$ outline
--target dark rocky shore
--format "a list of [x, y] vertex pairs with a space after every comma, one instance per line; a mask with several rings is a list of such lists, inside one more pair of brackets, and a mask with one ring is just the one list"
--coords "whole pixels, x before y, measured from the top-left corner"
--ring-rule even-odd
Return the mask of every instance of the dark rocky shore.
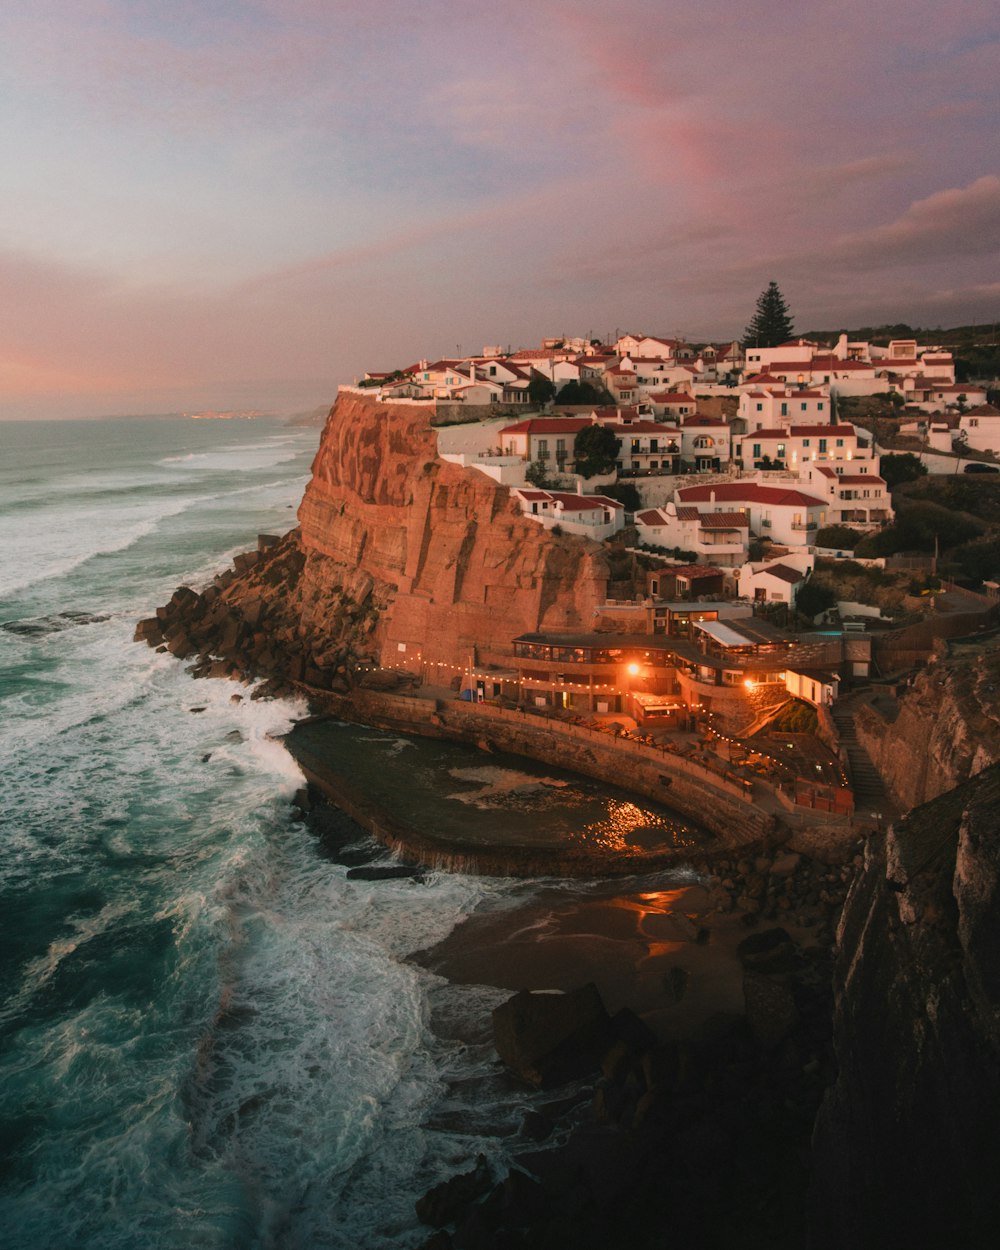
[[[525, 1123], [508, 1176], [491, 1175], [483, 1164], [428, 1196], [419, 1208], [430, 1229], [427, 1247], [659, 1247], [678, 1237], [699, 1246], [806, 1247], [810, 1250], [884, 1250], [885, 1246], [993, 1248], [1000, 1228], [1000, 1135], [994, 1122], [1000, 1089], [1000, 770], [996, 757], [996, 651], [976, 646], [971, 659], [944, 657], [902, 700], [896, 720], [869, 726], [881, 766], [902, 762], [921, 794], [928, 750], [940, 766], [932, 797], [837, 864], [759, 844], [695, 858], [707, 902], [693, 919], [686, 948], [724, 954], [737, 969], [740, 1009], [701, 1019], [691, 1036], [662, 1029], [654, 1011], [608, 1001], [614, 965], [596, 992], [582, 958], [577, 979], [546, 987], [564, 990], [556, 1022], [540, 1016], [553, 1007], [521, 994], [497, 1023], [498, 1046], [524, 1078], [553, 1086], [553, 1100]], [[183, 589], [136, 636], [194, 662], [197, 676], [270, 676], [260, 695], [322, 684], [326, 700], [349, 702], [379, 616], [345, 604], [321, 660], [307, 628], [276, 614], [302, 572], [303, 556], [293, 536], [247, 557], [251, 596], [226, 573], [202, 595]], [[422, 870], [357, 848], [358, 830], [344, 827], [333, 855], [358, 857], [350, 870], [373, 875]], [[678, 957], [659, 984], [665, 1018], [683, 997], [684, 1013], [699, 989], [692, 962]], [[921, 725], [963, 744], [959, 754], [918, 736]], [[519, 988], [509, 971], [488, 983]], [[552, 1070], [538, 1064], [549, 1051], [557, 1056]]]
[[[677, 1236], [702, 1246], [801, 1247], [805, 1242], [811, 1130], [825, 1090], [833, 1078], [831, 966], [835, 926], [856, 863], [832, 866], [778, 849], [749, 855], [697, 855], [691, 863], [693, 886], [669, 891], [666, 903], [650, 892], [630, 896], [613, 893], [539, 904], [565, 913], [554, 955], [511, 935], [525, 926], [524, 912], [470, 921], [437, 948], [413, 957], [448, 978], [515, 987], [540, 959], [547, 993], [518, 992], [493, 1014], [497, 1054], [525, 1088], [550, 1090], [552, 1098], [528, 1114], [511, 1148], [513, 1167], [495, 1176], [483, 1160], [427, 1193], [416, 1209], [429, 1230], [427, 1250], [476, 1250], [480, 1247], [658, 1247]], [[312, 790], [298, 798], [325, 853], [368, 879], [424, 872], [420, 865], [392, 862], [356, 825]], [[673, 939], [652, 977], [637, 982], [631, 972], [650, 958], [645, 943], [638, 952], [627, 919], [633, 898], [657, 909], [653, 933]], [[694, 1009], [705, 988], [714, 1010]]]

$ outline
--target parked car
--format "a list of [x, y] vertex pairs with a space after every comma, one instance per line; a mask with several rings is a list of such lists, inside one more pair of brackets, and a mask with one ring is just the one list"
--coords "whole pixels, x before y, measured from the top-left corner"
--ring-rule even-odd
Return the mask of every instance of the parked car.
[[965, 466], [963, 472], [967, 474], [978, 473], [988, 473], [995, 474], [1000, 473], [1000, 467], [991, 464], [979, 463], [970, 463]]

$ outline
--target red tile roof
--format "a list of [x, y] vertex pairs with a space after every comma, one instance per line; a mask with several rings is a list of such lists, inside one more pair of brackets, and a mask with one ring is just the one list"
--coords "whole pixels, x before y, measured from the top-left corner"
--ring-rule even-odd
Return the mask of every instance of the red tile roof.
[[796, 490], [776, 487], [766, 487], [751, 483], [718, 483], [681, 488], [677, 492], [678, 499], [684, 502], [751, 502], [776, 506], [826, 506], [824, 501]]
[[530, 418], [502, 428], [499, 434], [535, 434], [558, 433], [574, 434], [594, 423], [589, 417], [564, 417], [562, 418]]
[[700, 514], [700, 523], [704, 528], [713, 529], [744, 529], [749, 527], [749, 520], [745, 513], [729, 511], [719, 511], [721, 512]]

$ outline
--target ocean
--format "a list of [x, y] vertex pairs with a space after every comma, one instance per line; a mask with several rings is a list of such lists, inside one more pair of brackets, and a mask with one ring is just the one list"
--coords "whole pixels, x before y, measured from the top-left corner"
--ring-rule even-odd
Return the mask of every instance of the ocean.
[[[235, 683], [193, 680], [177, 660], [131, 642], [135, 624], [183, 582], [201, 586], [261, 533], [291, 529], [319, 435], [273, 422], [161, 419], [0, 424], [0, 1245], [16, 1248], [407, 1247], [426, 1238], [412, 1211], [415, 1197], [497, 1139], [460, 1106], [463, 1083], [486, 1066], [487, 1038], [444, 1039], [429, 1027], [431, 998], [447, 1017], [449, 988], [404, 956], [447, 935], [456, 922], [505, 885], [435, 872], [421, 881], [353, 882], [291, 815], [291, 796], [303, 782], [284, 747], [272, 739], [306, 710], [292, 701], [234, 701]], [[485, 1016], [504, 991], [464, 989], [460, 1012]]]
[[[308, 710], [296, 700], [254, 700], [240, 683], [191, 679], [187, 665], [132, 641], [135, 625], [183, 583], [201, 587], [264, 533], [292, 528], [319, 434], [269, 421], [159, 419], [0, 423], [0, 1241], [5, 1250], [409, 1250], [429, 1235], [415, 1218], [414, 1200], [484, 1154], [499, 1174], [527, 1111], [547, 1095], [529, 1095], [497, 1067], [489, 1013], [511, 990], [449, 981], [413, 955], [434, 948], [473, 912], [488, 923], [508, 912], [531, 933], [547, 928], [537, 900], [563, 897], [570, 883], [497, 880], [442, 872], [378, 881], [355, 879], [317, 830], [295, 821], [292, 799], [304, 780], [278, 737]], [[420, 820], [468, 823], [501, 839], [508, 820], [518, 842], [557, 837], [616, 847], [648, 826], [674, 838], [675, 821], [646, 813], [614, 791], [549, 775], [545, 768], [354, 730], [344, 758], [362, 786], [386, 788], [394, 759], [406, 770], [391, 783]], [[387, 856], [358, 830], [363, 854]], [[535, 984], [546, 975], [528, 943]]]

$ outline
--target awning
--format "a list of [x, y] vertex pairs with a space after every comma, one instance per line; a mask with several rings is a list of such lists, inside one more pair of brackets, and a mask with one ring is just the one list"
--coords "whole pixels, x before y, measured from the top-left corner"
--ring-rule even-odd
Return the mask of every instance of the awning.
[[717, 621], [691, 621], [695, 628], [701, 630], [725, 647], [745, 647], [753, 645], [749, 639], [724, 623]]

